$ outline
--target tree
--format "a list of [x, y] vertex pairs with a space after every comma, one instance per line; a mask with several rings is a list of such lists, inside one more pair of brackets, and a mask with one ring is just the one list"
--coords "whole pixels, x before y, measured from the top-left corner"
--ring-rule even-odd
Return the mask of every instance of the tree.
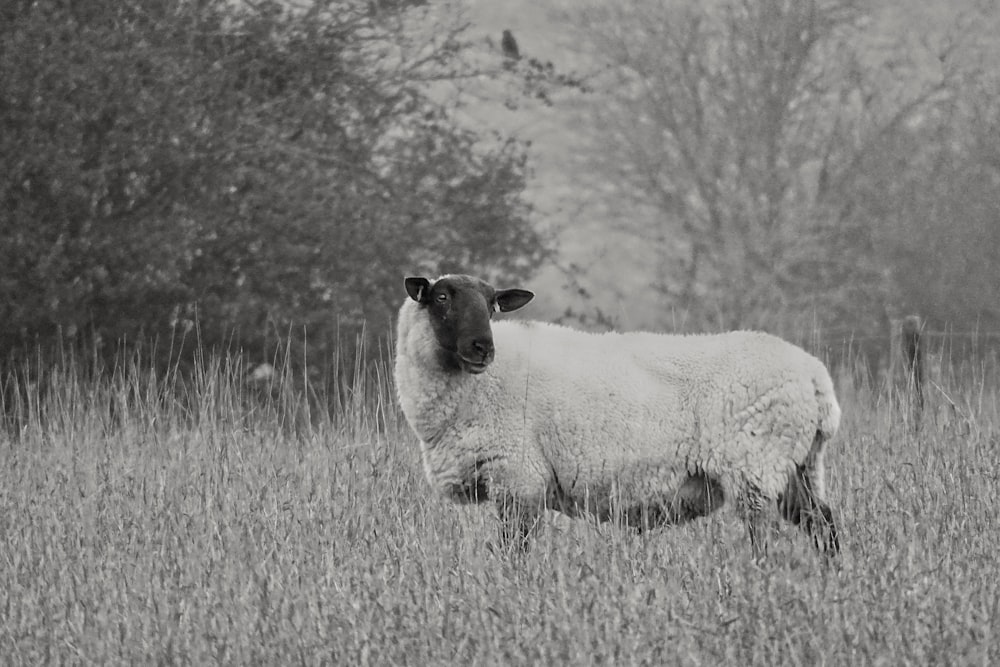
[[[863, 60], [864, 12], [854, 0], [733, 0], [655, 3], [633, 0], [617, 4], [593, 3], [574, 20], [585, 31], [588, 46], [611, 65], [616, 78], [606, 86], [608, 104], [599, 121], [603, 134], [596, 173], [617, 173], [621, 192], [654, 206], [659, 213], [649, 229], [635, 230], [663, 247], [662, 273], [657, 285], [671, 305], [697, 314], [702, 329], [754, 325], [780, 330], [817, 317], [821, 325], [848, 324], [866, 332], [881, 325], [891, 289], [879, 257], [879, 226], [854, 201], [875, 158], [904, 132], [908, 122], [942, 102], [950, 84], [944, 67], [924, 82], [879, 80], [887, 71]], [[947, 46], [934, 55], [946, 62]]]
[[61, 331], [64, 336], [89, 335], [107, 343], [170, 335], [172, 328], [197, 320], [203, 344], [240, 346], [267, 357], [278, 336], [307, 337], [315, 355], [333, 354], [337, 332], [350, 341], [366, 322], [370, 333], [385, 335], [399, 299], [399, 281], [407, 271], [473, 270], [491, 276], [521, 277], [538, 264], [548, 245], [529, 225], [530, 210], [521, 198], [526, 170], [524, 152], [516, 142], [497, 136], [492, 142], [461, 128], [423, 93], [427, 80], [461, 76], [461, 25], [439, 25], [433, 38], [411, 49], [401, 19], [417, 2], [326, 1], [293, 6], [278, 2], [94, 0], [85, 4], [40, 0], [6, 4], [0, 35], [0, 333], [3, 348], [30, 347]]
[[893, 143], [883, 144], [882, 150], [872, 155], [863, 170], [868, 177], [854, 187], [858, 212], [878, 220], [877, 255], [884, 259], [891, 286], [894, 316], [919, 313], [933, 329], [949, 328], [960, 332], [995, 331], [1000, 327], [1000, 274], [995, 269], [995, 258], [1000, 250], [1000, 200], [996, 195], [1000, 182], [1000, 107], [997, 103], [1000, 86], [989, 70], [967, 69], [962, 73], [966, 83], [952, 92], [945, 103], [936, 106], [896, 133]]

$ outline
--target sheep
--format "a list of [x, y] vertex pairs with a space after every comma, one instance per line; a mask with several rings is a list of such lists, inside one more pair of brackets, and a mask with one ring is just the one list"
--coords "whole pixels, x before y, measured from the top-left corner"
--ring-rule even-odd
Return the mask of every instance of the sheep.
[[563, 326], [533, 321], [491, 321], [494, 313], [519, 310], [535, 296], [524, 289], [496, 289], [481, 279], [465, 275], [445, 275], [433, 281], [418, 276], [404, 279], [407, 296], [399, 312], [394, 374], [399, 401], [407, 422], [419, 439], [425, 476], [440, 493], [459, 503], [495, 502], [501, 521], [501, 540], [508, 546], [525, 548], [544, 509], [616, 522], [640, 531], [706, 516], [729, 501], [746, 524], [754, 559], [763, 559], [767, 551], [759, 529], [766, 503], [773, 502], [782, 517], [803, 528], [821, 552], [833, 556], [841, 548], [833, 513], [825, 501], [823, 447], [837, 431], [841, 413], [827, 369], [818, 359], [786, 341], [765, 333], [744, 331], [707, 335], [671, 335], [648, 333], [587, 333]]

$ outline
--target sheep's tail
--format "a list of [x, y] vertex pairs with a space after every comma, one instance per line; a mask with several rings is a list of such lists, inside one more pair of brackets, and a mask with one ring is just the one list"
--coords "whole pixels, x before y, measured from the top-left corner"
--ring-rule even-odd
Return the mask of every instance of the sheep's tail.
[[823, 365], [819, 364], [819, 371], [814, 377], [813, 381], [818, 412], [817, 419], [817, 440], [823, 441], [818, 444], [814, 441], [813, 448], [822, 447], [822, 443], [833, 438], [839, 427], [841, 416], [841, 410], [835, 394], [831, 378]]

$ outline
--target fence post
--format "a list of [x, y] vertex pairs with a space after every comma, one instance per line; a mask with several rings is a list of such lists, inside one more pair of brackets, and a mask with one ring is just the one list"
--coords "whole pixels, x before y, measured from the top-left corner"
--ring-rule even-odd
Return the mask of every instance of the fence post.
[[926, 378], [925, 357], [925, 347], [922, 340], [922, 334], [924, 323], [919, 315], [910, 315], [902, 319], [900, 326], [900, 341], [905, 373], [905, 389], [908, 405], [912, 411], [915, 429], [919, 430], [924, 406], [924, 387]]

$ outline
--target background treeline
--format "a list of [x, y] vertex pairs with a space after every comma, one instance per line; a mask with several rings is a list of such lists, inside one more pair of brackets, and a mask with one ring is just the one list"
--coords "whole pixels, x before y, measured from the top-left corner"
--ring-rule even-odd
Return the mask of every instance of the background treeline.
[[235, 3], [224, 0], [2, 0], [0, 12], [0, 347], [8, 359], [52, 342], [80, 342], [104, 355], [125, 344], [157, 340], [161, 352], [183, 338], [187, 343], [241, 349], [264, 361], [279, 347], [308, 340], [309, 353], [319, 360], [330, 357], [338, 341], [353, 343], [363, 328], [384, 335], [398, 305], [402, 273], [418, 269], [433, 274], [474, 266], [486, 275], [522, 276], [543, 258], [547, 245], [529, 223], [530, 208], [521, 197], [527, 172], [523, 145], [499, 135], [480, 136], [458, 126], [445, 108], [425, 95], [430, 83], [468, 76], [460, 25], [442, 24], [422, 33], [406, 27], [407, 12], [422, 2], [327, 1], [300, 6], [276, 2]]
[[157, 0], [1, 0], [0, 7], [0, 350], [8, 360], [59, 340], [109, 354], [128, 344], [157, 340], [157, 350], [202, 347], [243, 350], [255, 363], [303, 343], [321, 367], [360, 337], [377, 338], [389, 330], [404, 272], [474, 271], [504, 282], [528, 280], [540, 295], [532, 316], [592, 326], [686, 331], [758, 326], [828, 350], [869, 340], [880, 356], [891, 320], [917, 312], [933, 331], [1000, 332], [1000, 194], [1000, 79], [993, 65], [1000, 8], [973, 0], [914, 29], [906, 5], [888, 0], [567, 1], [540, 34], [519, 30], [520, 59], [502, 55], [495, 27], [476, 37], [457, 8], [483, 9], [484, 2], [428, 3], [421, 0], [328, 0], [301, 3]]
[[[871, 336], [884, 345], [890, 319], [919, 313], [933, 330], [1000, 331], [1000, 276], [994, 259], [1000, 250], [1000, 84], [995, 65], [1000, 54], [1000, 5], [984, 2], [898, 2], [894, 0], [755, 0], [579, 2], [562, 2], [561, 20], [576, 37], [575, 51], [594, 65], [595, 104], [579, 114], [593, 145], [579, 151], [585, 167], [579, 171], [603, 197], [605, 225], [625, 238], [619, 260], [645, 257], [647, 271], [583, 282], [593, 292], [608, 284], [620, 286], [620, 296], [656, 292], [642, 326], [699, 330], [751, 325], [790, 335], [819, 331], [829, 344]], [[611, 301], [608, 318], [620, 316]]]

